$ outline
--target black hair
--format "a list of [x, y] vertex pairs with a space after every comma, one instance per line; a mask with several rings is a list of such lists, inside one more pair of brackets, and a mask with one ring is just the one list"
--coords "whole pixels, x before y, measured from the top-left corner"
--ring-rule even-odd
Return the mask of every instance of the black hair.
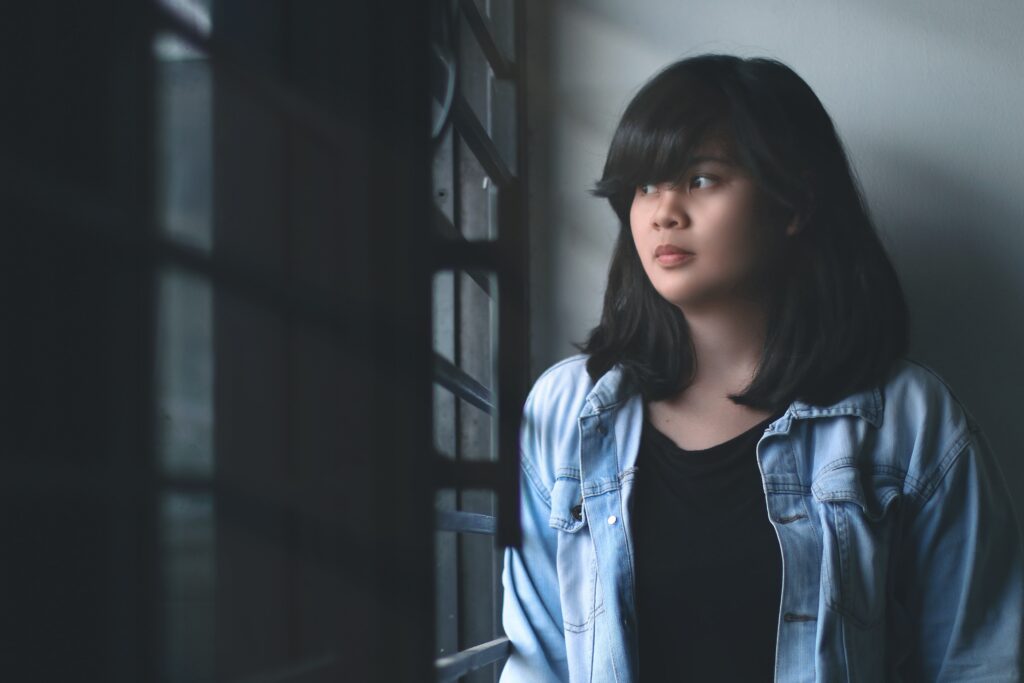
[[785, 265], [770, 296], [765, 343], [755, 376], [743, 393], [728, 396], [738, 404], [777, 412], [796, 399], [827, 406], [852, 393], [884, 383], [896, 359], [908, 351], [909, 315], [900, 282], [871, 221], [845, 152], [828, 113], [806, 82], [786, 65], [773, 59], [710, 54], [676, 61], [650, 79], [627, 106], [611, 142], [603, 173], [591, 193], [608, 199], [621, 224], [609, 269], [601, 320], [578, 350], [588, 355], [587, 372], [595, 381], [617, 363], [646, 401], [672, 398], [690, 384], [695, 369], [692, 345], [685, 318], [677, 306], [665, 300], [651, 285], [636, 250], [630, 226], [630, 207], [638, 184], [676, 180], [699, 145], [710, 140], [721, 141], [783, 216], [797, 220], [800, 230], [789, 239]]

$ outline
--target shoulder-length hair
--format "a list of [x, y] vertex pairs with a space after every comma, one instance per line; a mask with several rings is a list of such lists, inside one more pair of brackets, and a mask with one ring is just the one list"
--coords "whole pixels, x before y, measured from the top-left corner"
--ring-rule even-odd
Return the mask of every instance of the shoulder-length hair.
[[679, 308], [662, 297], [649, 281], [635, 246], [630, 227], [630, 209], [637, 185], [678, 179], [698, 145], [709, 140], [725, 140], [740, 164], [789, 221], [796, 217], [800, 230], [792, 237], [770, 301], [764, 347], [754, 378], [743, 393], [728, 396], [735, 403], [761, 409], [782, 410], [795, 399], [826, 406], [852, 393], [882, 384], [896, 359], [908, 351], [908, 311], [899, 279], [878, 237], [830, 117], [810, 87], [787, 66], [773, 59], [712, 55], [696, 56], [671, 64], [646, 83], [627, 106], [611, 142], [603, 173], [591, 193], [608, 199], [621, 224], [609, 270], [601, 320], [578, 350], [588, 355], [587, 372], [595, 381], [614, 365], [621, 364], [625, 377], [649, 401], [674, 397], [691, 383], [696, 363], [686, 320]]

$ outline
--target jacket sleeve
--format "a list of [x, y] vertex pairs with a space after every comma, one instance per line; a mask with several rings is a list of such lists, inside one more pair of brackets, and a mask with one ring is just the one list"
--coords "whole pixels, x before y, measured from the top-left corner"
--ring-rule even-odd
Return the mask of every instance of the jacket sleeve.
[[540, 427], [534, 401], [534, 391], [527, 399], [520, 431], [520, 513], [522, 529], [521, 548], [507, 548], [505, 552], [502, 579], [504, 591], [502, 617], [504, 629], [511, 642], [511, 651], [500, 677], [500, 683], [543, 683], [569, 680], [556, 564], [557, 550], [557, 530], [549, 527], [550, 507], [550, 493], [539, 474], [536, 463], [542, 460]]
[[1024, 619], [1024, 571], [1020, 530], [1005, 482], [983, 434], [971, 419], [966, 434], [940, 462], [934, 483], [927, 487], [919, 506], [910, 513], [902, 550], [900, 588], [910, 642], [904, 674], [906, 681], [1022, 681], [1022, 623]]

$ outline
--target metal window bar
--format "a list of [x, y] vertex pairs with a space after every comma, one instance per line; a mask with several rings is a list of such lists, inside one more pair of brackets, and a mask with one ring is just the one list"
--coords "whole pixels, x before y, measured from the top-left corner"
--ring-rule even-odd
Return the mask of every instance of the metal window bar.
[[434, 370], [435, 382], [448, 389], [459, 397], [489, 414], [494, 414], [495, 409], [491, 392], [476, 380], [435, 351], [434, 358]]
[[452, 120], [456, 129], [483, 167], [488, 175], [501, 189], [512, 185], [516, 178], [502, 158], [494, 142], [490, 137], [485, 128], [464, 98], [457, 91], [453, 103]]
[[[442, 238], [451, 242], [457, 242], [461, 244], [470, 244], [443, 212], [434, 203], [433, 207], [435, 227]], [[490, 281], [485, 271], [478, 268], [467, 267], [463, 269], [484, 292], [488, 297], [492, 297]], [[470, 256], [469, 261], [475, 260]]]
[[460, 0], [460, 7], [495, 75], [498, 79], [513, 80], [517, 77], [517, 65], [503, 55], [495, 39], [495, 31], [489, 18], [480, 12], [478, 7], [473, 0]]
[[496, 517], [482, 514], [459, 511], [438, 510], [436, 514], [436, 529], [440, 531], [450, 531], [460, 533], [472, 533], [490, 535], [496, 534]]
[[503, 471], [497, 462], [465, 460], [459, 461], [452, 460], [440, 454], [434, 454], [434, 469], [436, 488], [453, 488], [457, 489], [474, 488], [497, 490], [503, 483]]
[[470, 269], [475, 268], [497, 271], [499, 281], [503, 276], [507, 277], [507, 267], [502, 264], [502, 260], [507, 260], [503, 255], [503, 245], [501, 241], [491, 242], [471, 242], [466, 240], [447, 242], [434, 242], [433, 266], [438, 270], [447, 268], [456, 269]]
[[476, 669], [500, 660], [508, 656], [510, 649], [510, 643], [508, 637], [501, 637], [496, 639], [439, 659], [434, 663], [438, 682], [443, 683], [456, 680], [460, 677]]

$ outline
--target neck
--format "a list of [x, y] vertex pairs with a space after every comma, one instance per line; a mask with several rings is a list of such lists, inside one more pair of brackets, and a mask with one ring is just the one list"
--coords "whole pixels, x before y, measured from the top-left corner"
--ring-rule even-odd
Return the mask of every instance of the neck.
[[727, 305], [719, 305], [705, 309], [683, 309], [687, 321], [695, 355], [696, 371], [692, 387], [707, 387], [731, 393], [741, 392], [751, 381], [762, 355], [767, 319], [767, 310], [764, 302], [751, 300], [733, 300]]

